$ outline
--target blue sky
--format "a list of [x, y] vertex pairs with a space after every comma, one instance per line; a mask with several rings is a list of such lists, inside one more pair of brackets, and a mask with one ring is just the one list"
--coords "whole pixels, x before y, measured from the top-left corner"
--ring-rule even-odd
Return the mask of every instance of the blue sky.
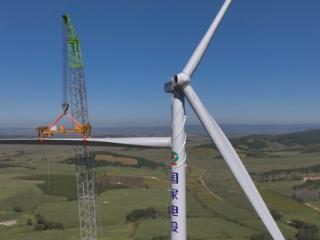
[[[0, 11], [0, 79], [1, 84], [0, 107], [0, 123], [2, 127], [31, 127], [49, 122], [59, 113], [62, 99], [62, 22], [61, 15], [65, 12], [70, 13], [81, 41], [88, 92], [89, 112], [92, 124], [96, 126], [151, 126], [168, 125], [170, 120], [170, 95], [163, 92], [163, 84], [173, 75], [181, 70], [222, 4], [222, 0], [204, 0], [200, 1], [172, 0], [153, 1], [147, 0], [90, 0], [57, 0], [53, 1], [33, 0], [2, 0]], [[264, 1], [234, 0], [212, 42], [204, 59], [193, 78], [193, 86], [209, 110], [220, 123], [281, 123], [320, 123], [319, 91], [320, 87], [320, 1], [316, 0], [303, 1], [299, 0], [274, 0]], [[188, 123], [199, 123], [188, 107]]]

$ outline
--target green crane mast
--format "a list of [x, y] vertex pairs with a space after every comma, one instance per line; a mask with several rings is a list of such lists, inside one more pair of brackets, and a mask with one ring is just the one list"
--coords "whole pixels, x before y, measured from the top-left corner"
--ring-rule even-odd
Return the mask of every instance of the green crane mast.
[[63, 14], [64, 30], [64, 63], [63, 86], [63, 102], [62, 107], [65, 114], [71, 108], [71, 116], [74, 120], [74, 129], [79, 129], [84, 138], [83, 154], [76, 154], [77, 183], [78, 191], [79, 213], [81, 240], [96, 240], [96, 221], [95, 198], [95, 180], [94, 173], [92, 169], [92, 162], [91, 155], [85, 144], [85, 139], [91, 136], [91, 125], [89, 124], [88, 109], [85, 80], [83, 68], [83, 63], [80, 46], [80, 41], [77, 35], [74, 27], [68, 14]]

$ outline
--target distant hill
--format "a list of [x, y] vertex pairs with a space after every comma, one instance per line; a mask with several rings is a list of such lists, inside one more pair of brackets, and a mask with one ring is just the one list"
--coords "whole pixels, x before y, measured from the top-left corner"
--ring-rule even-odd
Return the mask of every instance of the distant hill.
[[[320, 129], [315, 129], [313, 130], [308, 130], [290, 133], [286, 134], [270, 135], [263, 134], [257, 135], [251, 135], [239, 137], [234, 137], [230, 139], [234, 147], [248, 155], [255, 156], [259, 155], [252, 153], [263, 152], [270, 152], [286, 150], [299, 151], [305, 153], [320, 152]], [[201, 148], [208, 148], [215, 147], [213, 143], [209, 143], [196, 146]], [[259, 156], [266, 156], [260, 154]]]
[[288, 146], [299, 145], [303, 145], [301, 146], [320, 144], [320, 129], [315, 129], [313, 130], [308, 130], [290, 133], [286, 134], [272, 135], [252, 135], [241, 137], [235, 138], [231, 141], [236, 145], [245, 144], [243, 143], [249, 144], [251, 143], [257, 145], [258, 149], [260, 147], [266, 146], [268, 142], [271, 142], [280, 144]]
[[279, 135], [271, 137], [271, 140], [278, 142], [285, 145], [295, 145], [293, 144], [301, 145], [320, 144], [320, 129], [316, 129], [314, 130], [309, 130], [298, 132], [291, 133], [289, 134]]

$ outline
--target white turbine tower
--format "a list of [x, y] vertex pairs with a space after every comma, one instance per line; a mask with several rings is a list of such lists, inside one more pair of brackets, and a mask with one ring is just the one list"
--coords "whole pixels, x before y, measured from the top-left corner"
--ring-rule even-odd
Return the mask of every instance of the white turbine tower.
[[213, 141], [249, 200], [272, 237], [276, 240], [284, 240], [284, 238], [257, 189], [254, 183], [236, 152], [230, 142], [217, 123], [204, 106], [191, 85], [191, 77], [198, 66], [218, 26], [230, 4], [232, 0], [225, 0], [220, 10], [189, 60], [183, 70], [172, 78], [173, 79], [165, 84], [165, 91], [173, 94], [172, 95], [172, 146], [171, 189], [170, 193], [171, 199], [171, 205], [169, 208], [171, 215], [171, 240], [186, 240], [186, 214], [185, 171], [185, 163], [186, 159], [185, 146], [186, 142], [185, 125], [185, 119], [184, 98], [186, 98], [199, 119]]

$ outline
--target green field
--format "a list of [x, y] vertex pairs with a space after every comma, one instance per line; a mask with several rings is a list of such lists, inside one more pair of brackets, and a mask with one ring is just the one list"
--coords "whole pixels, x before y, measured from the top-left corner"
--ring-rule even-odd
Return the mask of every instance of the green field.
[[[15, 222], [8, 226], [0, 225], [1, 239], [12, 240], [21, 240], [80, 239], [75, 171], [74, 164], [64, 164], [65, 160], [74, 156], [74, 147], [46, 146], [0, 145], [0, 223]], [[191, 239], [248, 239], [255, 234], [265, 233], [266, 230], [250, 205], [238, 184], [216, 150], [210, 146], [206, 138], [196, 138], [188, 143], [187, 205], [188, 217], [188, 234]], [[98, 231], [98, 239], [104, 240], [129, 239], [150, 239], [157, 236], [169, 236], [169, 218], [167, 207], [169, 203], [168, 192], [168, 168], [160, 164], [152, 168], [148, 162], [146, 166], [133, 167], [127, 166], [101, 166], [94, 169], [97, 178], [104, 176], [138, 177], [139, 186], [129, 184], [119, 187], [102, 187], [96, 197], [96, 204]], [[253, 140], [256, 144], [246, 137], [232, 140], [250, 173], [260, 173], [275, 169], [286, 169], [308, 167], [319, 163], [320, 155], [317, 146], [304, 140], [298, 134], [299, 143], [294, 142], [294, 138], [271, 138], [261, 137]], [[276, 181], [256, 182], [258, 188], [270, 209], [279, 212], [283, 217], [277, 222], [287, 239], [294, 239], [298, 230], [289, 223], [293, 220], [297, 219], [320, 227], [320, 201], [301, 202], [292, 198], [293, 186], [301, 184], [300, 180]], [[92, 147], [90, 151], [101, 152], [106, 151], [110, 154], [123, 157], [138, 158], [168, 165], [170, 155], [169, 150], [114, 148]], [[136, 209], [144, 209], [149, 207], [155, 208], [163, 214], [157, 219], [140, 219], [134, 223], [126, 221], [126, 215]], [[64, 229], [35, 231], [36, 214], [40, 214], [49, 222], [58, 222], [63, 224]], [[312, 153], [303, 150], [312, 148]], [[316, 139], [313, 135], [313, 139], [317, 144]]]

